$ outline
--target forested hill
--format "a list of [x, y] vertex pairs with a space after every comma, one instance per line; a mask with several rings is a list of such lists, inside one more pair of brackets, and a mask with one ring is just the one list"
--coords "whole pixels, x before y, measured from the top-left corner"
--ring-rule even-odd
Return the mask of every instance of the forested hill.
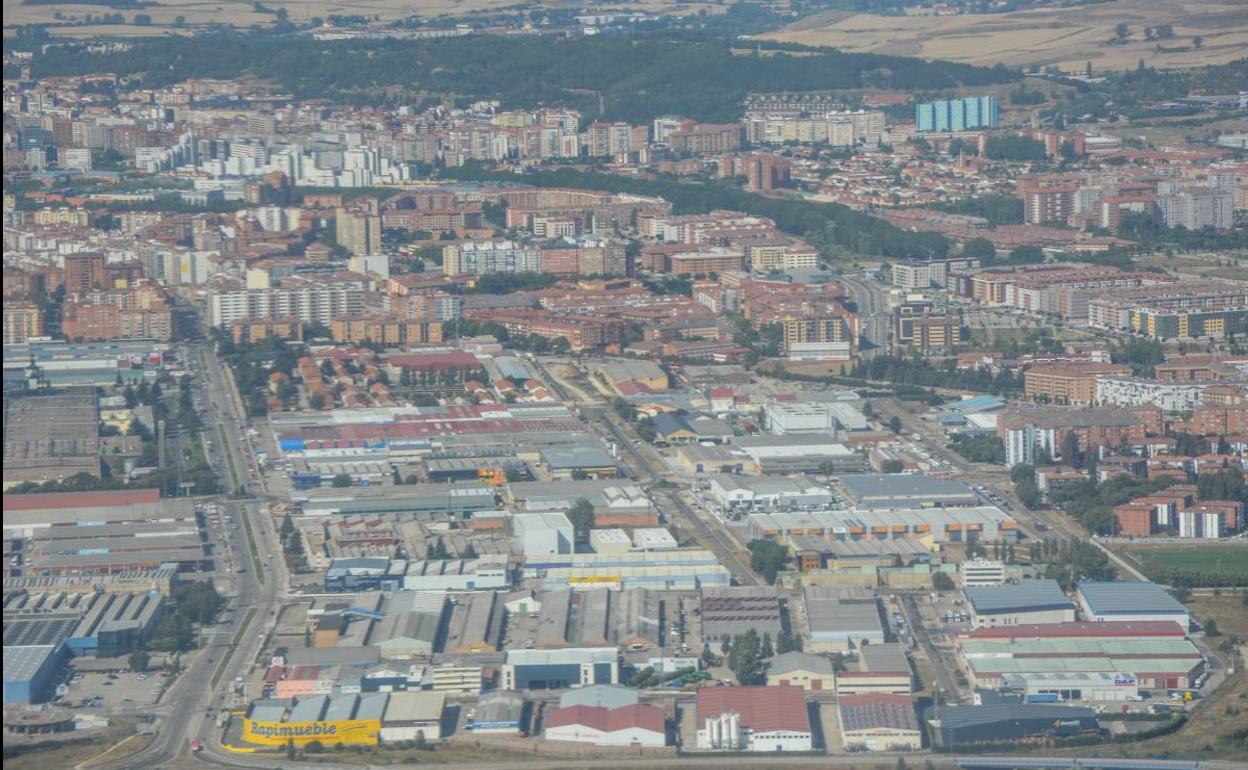
[[[496, 98], [509, 108], [553, 104], [577, 107], [590, 116], [638, 122], [671, 113], [710, 122], [737, 120], [742, 98], [750, 92], [872, 88], [931, 90], [1005, 82], [1018, 76], [1010, 70], [869, 54], [851, 54], [829, 49], [799, 49], [787, 55], [772, 48], [735, 56], [728, 41], [710, 39], [597, 37], [570, 39], [478, 35], [420, 42], [389, 40], [323, 42], [289, 37], [221, 35], [189, 38], [177, 37], [137, 41], [126, 51], [91, 53], [82, 45], [56, 46], [36, 58], [33, 74], [39, 77], [107, 72], [140, 78], [144, 87], [157, 87], [194, 77], [235, 78], [248, 74], [277, 82], [300, 98], [327, 98], [359, 104], [412, 103], [421, 96], [450, 94], [465, 100]], [[600, 95], [604, 112], [597, 113]]]

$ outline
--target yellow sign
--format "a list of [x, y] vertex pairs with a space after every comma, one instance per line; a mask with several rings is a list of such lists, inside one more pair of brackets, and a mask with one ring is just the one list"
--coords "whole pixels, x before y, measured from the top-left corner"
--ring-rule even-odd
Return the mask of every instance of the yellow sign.
[[585, 576], [583, 577], [571, 577], [567, 580], [569, 584], [612, 584], [621, 582], [619, 576]]
[[288, 742], [300, 747], [316, 741], [324, 745], [338, 744], [351, 745], [374, 745], [378, 743], [381, 726], [379, 719], [300, 722], [280, 722], [243, 719], [243, 739], [251, 743], [274, 746], [285, 746]]

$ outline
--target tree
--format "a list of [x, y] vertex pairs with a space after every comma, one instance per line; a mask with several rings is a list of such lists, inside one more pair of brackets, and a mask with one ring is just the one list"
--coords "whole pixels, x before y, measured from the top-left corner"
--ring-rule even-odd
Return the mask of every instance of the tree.
[[771, 636], [769, 632], [764, 632], [760, 653], [760, 654], [763, 659], [768, 659], [774, 656], [775, 652], [772, 641]]
[[991, 241], [986, 238], [980, 237], [968, 241], [963, 247], [963, 256], [969, 259], [976, 259], [980, 260], [982, 264], [987, 265], [996, 259], [996, 248]]
[[779, 571], [783, 569], [789, 558], [787, 548], [770, 540], [756, 539], [749, 542], [747, 547], [751, 555], [751, 567], [754, 571], [763, 576], [768, 584], [774, 584]]
[[889, 419], [888, 424], [890, 430], [895, 434], [900, 434], [902, 430], [902, 422], [898, 416], [894, 415]]
[[336, 488], [343, 488], [352, 486], [352, 479], [350, 475], [345, 473], [339, 473], [332, 478], [331, 485]]
[[324, 395], [320, 393], [314, 393], [309, 398], [309, 405], [312, 410], [320, 410], [324, 409], [326, 402]]
[[1063, 437], [1061, 453], [1062, 460], [1073, 467], [1079, 467], [1080, 461], [1079, 440], [1077, 435], [1073, 430], [1067, 432]]
[[150, 655], [145, 651], [139, 650], [132, 653], [128, 659], [128, 666], [130, 671], [138, 673], [146, 672], [150, 662]]
[[938, 591], [947, 591], [954, 590], [956, 587], [951, 577], [946, 573], [942, 571], [937, 571], [932, 573], [932, 587]]
[[762, 662], [762, 644], [757, 631], [752, 628], [741, 634], [734, 637], [728, 655], [727, 665], [733, 672], [739, 684], [744, 685], [759, 684], [764, 679], [765, 669]]
[[594, 509], [592, 504], [587, 498], [579, 498], [570, 508], [567, 515], [574, 528], [574, 537], [579, 543], [588, 540], [588, 534], [594, 525]]
[[1193, 44], [1195, 48], [1199, 49], [1203, 47], [1204, 40], [1202, 36], [1195, 36], [1193, 39]]
[[589, 476], [588, 472], [581, 468], [577, 468], [572, 470], [571, 475], [572, 480], [587, 480]]
[[1115, 28], [1115, 35], [1118, 40], [1125, 40], [1130, 34], [1130, 30], [1129, 25], [1124, 22], [1119, 22]]
[[1044, 262], [1044, 252], [1040, 247], [1031, 245], [1020, 245], [1011, 250], [1008, 259], [1009, 264], [1017, 265], [1034, 264], [1038, 264]]
[[902, 473], [904, 470], [904, 463], [900, 460], [888, 460], [883, 465], [881, 469], [884, 474], [893, 474]]

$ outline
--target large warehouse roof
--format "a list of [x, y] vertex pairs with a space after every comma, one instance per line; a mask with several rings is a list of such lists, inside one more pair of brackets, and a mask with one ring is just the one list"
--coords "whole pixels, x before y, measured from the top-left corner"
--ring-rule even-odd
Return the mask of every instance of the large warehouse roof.
[[1123, 582], [1087, 582], [1079, 584], [1078, 590], [1089, 608], [1096, 614], [1164, 614], [1187, 613], [1186, 608], [1163, 589], [1154, 583], [1145, 581]]
[[1018, 583], [994, 586], [969, 587], [963, 590], [967, 600], [977, 614], [987, 614], [1064, 609], [1074, 609], [1074, 603], [1065, 596], [1057, 582], [1053, 580], [1023, 580]]
[[917, 474], [860, 474], [846, 475], [841, 478], [841, 484], [852, 498], [860, 503], [866, 501], [891, 499], [911, 505], [915, 499], [927, 498], [938, 500], [953, 498], [974, 502], [976, 498], [973, 491], [962, 482], [950, 479], [943, 479]]

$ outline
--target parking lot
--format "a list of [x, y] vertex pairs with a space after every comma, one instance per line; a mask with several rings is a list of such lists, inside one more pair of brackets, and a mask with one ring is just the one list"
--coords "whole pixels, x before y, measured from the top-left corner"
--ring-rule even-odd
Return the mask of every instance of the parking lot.
[[67, 684], [69, 692], [59, 701], [71, 707], [99, 709], [108, 713], [122, 713], [149, 708], [157, 703], [167, 677], [166, 671], [145, 673], [108, 673], [88, 672], [74, 674]]

